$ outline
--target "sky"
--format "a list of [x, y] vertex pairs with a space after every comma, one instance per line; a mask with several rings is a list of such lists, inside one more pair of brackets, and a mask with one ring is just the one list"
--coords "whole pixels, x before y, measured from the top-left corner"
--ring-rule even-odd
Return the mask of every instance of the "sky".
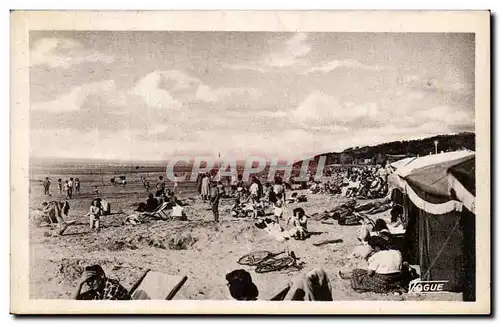
[[87, 158], [133, 160], [164, 160], [176, 156], [209, 155], [244, 159], [250, 155], [291, 159], [358, 146], [378, 144], [390, 141], [421, 138], [438, 134], [474, 131], [474, 34], [354, 33], [325, 33], [114, 31], [30, 31], [30, 126], [31, 156], [43, 158]]

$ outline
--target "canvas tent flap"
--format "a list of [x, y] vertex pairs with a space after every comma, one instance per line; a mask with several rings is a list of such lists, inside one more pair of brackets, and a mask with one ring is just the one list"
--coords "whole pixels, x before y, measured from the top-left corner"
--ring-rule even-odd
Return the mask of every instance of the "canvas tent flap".
[[464, 255], [463, 251], [464, 241], [463, 227], [461, 224], [465, 209], [461, 212], [456, 210], [461, 206], [460, 202], [441, 197], [434, 197], [417, 189], [413, 190], [409, 185], [407, 200], [409, 215], [408, 226], [405, 235], [405, 241], [404, 256], [410, 262], [420, 264], [422, 272], [422, 280], [428, 280], [432, 281], [439, 280], [447, 281], [444, 289], [448, 291], [459, 291], [463, 288], [464, 280]]
[[394, 162], [390, 164], [391, 167], [396, 170], [406, 165], [417, 158], [413, 157], [408, 157]]
[[475, 156], [461, 163], [456, 165], [449, 168], [448, 172], [456, 178], [462, 185], [462, 186], [474, 196], [475, 196], [476, 192], [475, 165]]
[[444, 161], [415, 170], [403, 178], [412, 186], [410, 187], [416, 188], [431, 195], [441, 197], [450, 197], [450, 190], [448, 180], [448, 169], [461, 163], [470, 160], [472, 156], [466, 156], [456, 159]]
[[404, 178], [416, 170], [448, 161], [456, 161], [463, 158], [469, 157], [469, 158], [474, 156], [476, 152], [464, 150], [462, 151], [457, 151], [425, 156], [417, 158], [396, 170], [395, 173]]
[[419, 246], [419, 254], [421, 269], [422, 280], [434, 281], [439, 280], [446, 281], [445, 286], [445, 290], [450, 291], [461, 291], [463, 287], [464, 275], [464, 257], [463, 252], [464, 237], [459, 225], [460, 217], [453, 217], [454, 212], [448, 214], [438, 215], [434, 215], [421, 210], [419, 211], [419, 231], [420, 235]]
[[410, 185], [407, 184], [405, 189], [408, 197], [414, 205], [420, 209], [425, 211], [430, 214], [439, 215], [450, 213], [454, 211], [462, 211], [462, 203], [454, 200], [450, 200], [443, 203], [433, 203], [426, 200], [422, 198], [412, 189]]
[[464, 187], [460, 181], [451, 174], [449, 174], [448, 177], [449, 187], [454, 190], [457, 199], [470, 211], [475, 214], [475, 196]]
[[393, 173], [389, 175], [387, 179], [388, 186], [390, 190], [388, 191], [391, 191], [396, 188], [402, 190], [404, 190], [405, 186], [405, 181], [395, 173]]

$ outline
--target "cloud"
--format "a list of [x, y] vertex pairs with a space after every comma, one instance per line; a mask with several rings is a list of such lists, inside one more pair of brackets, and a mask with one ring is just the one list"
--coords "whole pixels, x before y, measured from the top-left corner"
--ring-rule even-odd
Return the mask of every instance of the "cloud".
[[60, 38], [43, 38], [38, 40], [34, 43], [30, 53], [30, 66], [44, 65], [53, 68], [59, 67], [66, 68], [79, 64], [87, 62], [97, 62], [109, 64], [115, 61], [113, 57], [94, 50], [86, 49], [82, 43], [74, 39]]
[[249, 63], [227, 64], [222, 64], [222, 67], [234, 70], [247, 70], [256, 71], [262, 73], [266, 73], [276, 68], [287, 67], [299, 65], [304, 63], [303, 57], [307, 55], [311, 50], [311, 46], [306, 41], [308, 37], [306, 33], [297, 33], [281, 44], [279, 49], [266, 55], [265, 57], [254, 62]]
[[368, 65], [353, 59], [335, 60], [319, 63], [311, 63], [303, 57], [308, 55], [311, 50], [311, 45], [307, 43], [308, 36], [304, 33], [297, 33], [283, 43], [280, 49], [270, 53], [262, 59], [254, 63], [224, 64], [222, 66], [229, 69], [236, 70], [251, 70], [263, 73], [266, 73], [276, 68], [291, 67], [302, 69], [301, 74], [315, 73], [326, 73], [340, 68], [359, 69], [374, 71], [380, 71], [386, 68], [380, 65]]
[[300, 123], [315, 125], [334, 124], [337, 120], [338, 112], [342, 110], [342, 106], [338, 100], [335, 97], [324, 94], [318, 91], [315, 91], [307, 96], [307, 98], [303, 100], [299, 106], [291, 112], [291, 117], [296, 121]]
[[473, 84], [469, 84], [458, 77], [454, 76], [450, 72], [450, 75], [441, 77], [420, 75], [420, 76], [411, 74], [405, 75], [397, 81], [407, 87], [420, 91], [443, 94], [470, 95], [473, 93]]
[[221, 88], [213, 89], [206, 85], [200, 85], [197, 89], [195, 95], [197, 99], [206, 102], [216, 102], [228, 97], [236, 95], [237, 96], [241, 96], [246, 95], [255, 100], [259, 98], [262, 94], [262, 92], [256, 89], [250, 88]]
[[299, 61], [299, 59], [305, 56], [309, 53], [311, 49], [310, 45], [306, 43], [308, 36], [304, 33], [298, 33], [289, 39], [284, 43], [284, 47], [280, 50], [272, 53], [265, 58], [263, 62], [268, 66], [273, 67], [285, 67], [297, 64]]
[[180, 109], [187, 101], [198, 101], [210, 103], [220, 101], [233, 96], [247, 96], [251, 99], [258, 99], [263, 93], [256, 89], [244, 87], [238, 88], [229, 88], [227, 87], [213, 88], [203, 83], [200, 79], [192, 77], [180, 71], [174, 70], [168, 71], [157, 71], [150, 73], [137, 82], [133, 90], [135, 94], [142, 97], [148, 106], [158, 109]]
[[376, 103], [370, 102], [355, 106], [350, 103], [344, 105], [339, 102], [336, 97], [328, 95], [318, 91], [314, 91], [303, 100], [298, 107], [291, 111], [290, 115], [292, 119], [301, 124], [313, 126], [323, 126], [336, 127], [356, 121], [361, 118], [367, 118], [372, 119], [377, 117], [378, 111], [378, 107]]
[[162, 87], [163, 80], [174, 80], [175, 82], [174, 88], [183, 89], [193, 82], [190, 78], [181, 72], [163, 71], [157, 71], [149, 74], [137, 82], [133, 90], [133, 93], [143, 98], [146, 104], [150, 107], [158, 109], [179, 109], [182, 107], [182, 103], [174, 98], [170, 92]]
[[174, 141], [141, 141], [137, 140], [138, 131], [134, 131], [127, 128], [123, 128], [113, 132], [107, 130], [85, 131], [70, 129], [39, 129], [31, 131], [31, 155], [39, 157], [89, 158], [100, 159], [124, 159], [122, 160], [141, 158], [153, 160], [158, 160], [164, 158], [163, 153], [166, 148], [174, 146]]
[[474, 118], [473, 114], [465, 112], [465, 111], [453, 108], [449, 106], [438, 106], [427, 109], [420, 110], [415, 112], [414, 117], [417, 120], [425, 120], [429, 122], [441, 124], [441, 127], [437, 129], [443, 129], [443, 125], [448, 129], [453, 129], [454, 126], [470, 125], [474, 125]]
[[95, 95], [108, 96], [110, 97], [116, 90], [116, 85], [113, 79], [99, 82], [86, 84], [73, 88], [69, 93], [54, 100], [38, 103], [31, 106], [31, 111], [43, 111], [55, 113], [78, 111], [82, 106], [89, 96]]
[[223, 65], [222, 63], [222, 67], [233, 70], [251, 70], [263, 73], [270, 71], [270, 69], [262, 67], [257, 64], [251, 65], [253, 64], [228, 64], [224, 63]]
[[335, 60], [324, 63], [322, 63], [307, 69], [301, 73], [306, 74], [316, 72], [321, 72], [325, 73], [330, 72], [337, 69], [344, 68], [358, 69], [376, 71], [380, 71], [384, 69], [384, 67], [379, 65], [368, 65], [352, 59], [347, 59], [345, 60]]

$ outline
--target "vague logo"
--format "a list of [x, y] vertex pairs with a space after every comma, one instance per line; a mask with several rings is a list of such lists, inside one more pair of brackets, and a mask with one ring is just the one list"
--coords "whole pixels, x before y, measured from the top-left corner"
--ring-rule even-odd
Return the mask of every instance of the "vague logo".
[[440, 292], [444, 291], [444, 284], [448, 282], [449, 281], [416, 281], [418, 282], [414, 282], [410, 283], [409, 288], [409, 293], [427, 293]]

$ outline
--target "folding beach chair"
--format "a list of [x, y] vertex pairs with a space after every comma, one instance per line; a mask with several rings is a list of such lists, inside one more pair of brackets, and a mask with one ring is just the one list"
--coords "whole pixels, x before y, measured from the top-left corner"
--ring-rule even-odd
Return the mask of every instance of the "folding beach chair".
[[171, 211], [167, 208], [169, 207], [169, 203], [168, 202], [164, 202], [159, 206], [152, 212], [151, 213], [147, 212], [146, 212], [142, 214], [150, 217], [164, 219], [164, 220], [170, 218], [170, 215]]
[[272, 294], [271, 297], [268, 298], [269, 301], [283, 301], [285, 297], [291, 288], [291, 287], [290, 283], [285, 286], [287, 287], [282, 288], [278, 291]]
[[133, 286], [130, 291], [130, 294], [133, 300], [172, 300], [187, 280], [187, 276], [181, 276], [169, 275], [161, 272], [151, 271], [149, 268]]

